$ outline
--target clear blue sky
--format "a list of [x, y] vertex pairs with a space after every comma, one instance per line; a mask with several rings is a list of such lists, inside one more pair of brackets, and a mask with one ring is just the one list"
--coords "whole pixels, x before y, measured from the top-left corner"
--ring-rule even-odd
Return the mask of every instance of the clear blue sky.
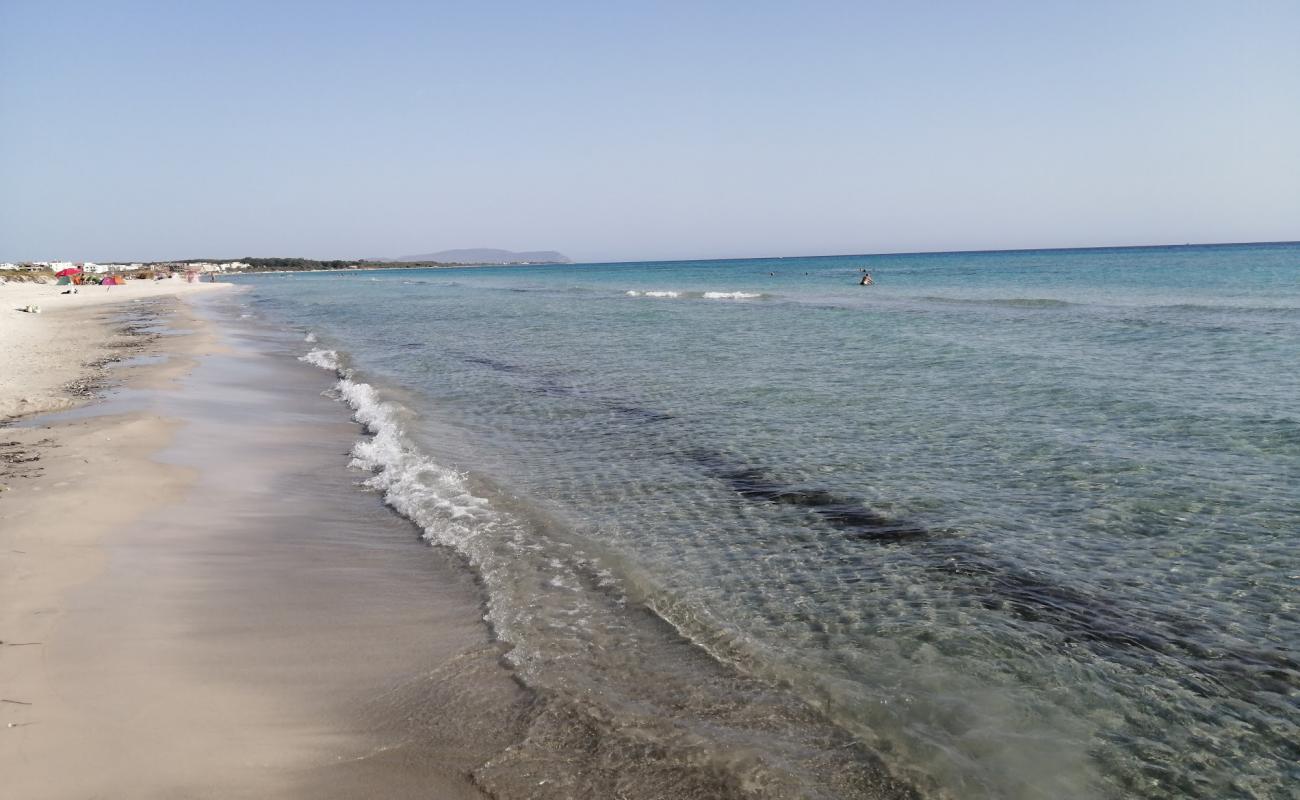
[[456, 247], [558, 249], [581, 261], [1220, 241], [1300, 239], [1300, 3], [1294, 2], [529, 2], [89, 2], [0, 0], [0, 259], [149, 259], [283, 255], [347, 258], [402, 255]]

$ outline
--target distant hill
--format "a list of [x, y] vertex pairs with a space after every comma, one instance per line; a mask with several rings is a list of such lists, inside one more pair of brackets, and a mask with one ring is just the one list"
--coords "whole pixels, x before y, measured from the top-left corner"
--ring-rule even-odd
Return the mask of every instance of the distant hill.
[[385, 259], [385, 261], [408, 262], [432, 262], [466, 264], [504, 264], [524, 262], [572, 263], [568, 257], [556, 251], [537, 251], [517, 252], [499, 249], [482, 248], [448, 250], [432, 253], [406, 256], [396, 259]]

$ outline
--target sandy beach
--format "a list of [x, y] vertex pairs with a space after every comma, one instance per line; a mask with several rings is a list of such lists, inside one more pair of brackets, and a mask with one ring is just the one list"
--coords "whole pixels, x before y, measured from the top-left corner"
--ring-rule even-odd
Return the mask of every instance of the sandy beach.
[[[0, 287], [0, 391], [0, 420], [19, 415], [69, 407], [78, 401], [78, 394], [65, 391], [64, 386], [94, 370], [91, 365], [111, 351], [111, 331], [96, 318], [104, 309], [160, 297], [185, 297], [229, 289], [229, 284], [196, 283], [191, 285], [175, 278], [162, 281], [132, 281], [120, 286], [89, 286], [75, 287], [36, 283], [6, 283]], [[29, 306], [39, 307], [41, 313], [27, 313], [20, 310]], [[62, 294], [72, 288], [78, 288], [77, 294]]]
[[[498, 662], [500, 653], [481, 621], [481, 599], [470, 573], [419, 541], [411, 525], [356, 488], [341, 459], [358, 432], [338, 405], [319, 395], [326, 379], [315, 368], [290, 369], [217, 325], [202, 300], [232, 294], [224, 285], [160, 283], [58, 295], [52, 286], [0, 286], [0, 414], [11, 419], [0, 433], [0, 763], [7, 795], [26, 798], [123, 797], [478, 797], [469, 774], [517, 736], [527, 703]], [[499, 740], [465, 740], [436, 709], [449, 692], [487, 718], [498, 715]], [[40, 315], [13, 310], [30, 302], [43, 306]]]

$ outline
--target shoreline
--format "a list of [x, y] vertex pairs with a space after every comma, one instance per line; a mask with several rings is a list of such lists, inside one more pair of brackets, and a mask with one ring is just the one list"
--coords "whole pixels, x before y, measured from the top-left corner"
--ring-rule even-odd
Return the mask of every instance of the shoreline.
[[[491, 612], [504, 609], [563, 618], [570, 588], [552, 572], [524, 577], [522, 596], [502, 597], [491, 567], [461, 546], [433, 535], [425, 518], [363, 473], [402, 479], [404, 468], [358, 457], [395, 443], [393, 431], [341, 389], [336, 372], [302, 361], [303, 336], [249, 319], [239, 293], [215, 293], [118, 307], [119, 336], [142, 335], [136, 358], [114, 368], [115, 390], [89, 405], [18, 420], [2, 433], [37, 466], [0, 494], [0, 637], [0, 680], [0, 731], [16, 745], [0, 753], [0, 768], [24, 797], [119, 796], [487, 798], [604, 796], [791, 797], [831, 788], [847, 797], [918, 797], [910, 782], [806, 701], [761, 678], [738, 673], [652, 607], [623, 616], [621, 603], [588, 608], [605, 643], [545, 652], [545, 674], [526, 667], [539, 654]], [[771, 753], [745, 743], [757, 734]], [[110, 325], [104, 312], [86, 323]]]
[[[116, 315], [138, 303], [170, 297], [187, 297], [233, 289], [231, 283], [185, 284], [175, 280], [155, 283], [140, 282], [114, 287], [86, 286], [76, 295], [62, 295], [67, 286], [33, 283], [8, 283], [0, 286], [0, 382], [0, 423], [28, 415], [70, 408], [88, 399], [92, 391], [67, 391], [68, 384], [77, 381], [92, 383], [103, 378], [103, 367], [120, 360], [131, 333], [109, 323], [104, 314]], [[20, 310], [30, 304], [38, 306], [42, 313], [27, 313]]]
[[[471, 573], [419, 539], [411, 524], [356, 488], [338, 456], [356, 440], [357, 428], [338, 404], [319, 396], [324, 377], [306, 364], [291, 370], [254, 341], [261, 333], [224, 326], [192, 291], [112, 298], [112, 307], [81, 292], [82, 308], [28, 315], [2, 329], [8, 343], [22, 336], [27, 357], [6, 371], [2, 398], [21, 413], [0, 436], [0, 695], [0, 769], [12, 791], [24, 797], [123, 796], [266, 797], [482, 797], [469, 775], [517, 736], [527, 700], [499, 662], [501, 651], [482, 622], [481, 598]], [[463, 707], [468, 694], [477, 713], [500, 721], [496, 737], [460, 738], [454, 720], [438, 719], [439, 701]], [[72, 325], [81, 344], [72, 359], [49, 343]], [[0, 294], [11, 308], [18, 304], [7, 287]], [[111, 382], [115, 390], [82, 406]]]

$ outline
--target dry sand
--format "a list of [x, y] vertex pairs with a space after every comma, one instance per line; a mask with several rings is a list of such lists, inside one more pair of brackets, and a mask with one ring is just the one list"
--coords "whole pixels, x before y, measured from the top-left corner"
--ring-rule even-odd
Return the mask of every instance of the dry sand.
[[[0, 660], [0, 769], [6, 798], [480, 797], [468, 775], [519, 735], [528, 704], [499, 663], [500, 651], [481, 622], [481, 599], [469, 573], [419, 541], [412, 527], [353, 486], [341, 457], [358, 433], [338, 405], [318, 396], [323, 373], [305, 366], [297, 371], [222, 334], [181, 299], [161, 298], [133, 307], [191, 333], [143, 339], [144, 352], [167, 352], [167, 362], [120, 371], [130, 389], [85, 408], [0, 429]], [[98, 303], [94, 290], [71, 296], [70, 308], [14, 319], [4, 311], [3, 342], [26, 336], [24, 353], [0, 363], [4, 399], [16, 408], [61, 408], [79, 402], [57, 389], [77, 377], [68, 364], [100, 363], [108, 350], [87, 344], [74, 358], [45, 346], [74, 332], [88, 342], [120, 342], [104, 309], [74, 308]], [[493, 721], [499, 735], [468, 742], [439, 710], [440, 700], [455, 696], [457, 707]], [[140, 286], [132, 300], [174, 289], [164, 284]], [[209, 291], [205, 285], [173, 287], [188, 295]], [[286, 391], [303, 398], [302, 406], [285, 407]], [[10, 308], [19, 292], [0, 288]]]

